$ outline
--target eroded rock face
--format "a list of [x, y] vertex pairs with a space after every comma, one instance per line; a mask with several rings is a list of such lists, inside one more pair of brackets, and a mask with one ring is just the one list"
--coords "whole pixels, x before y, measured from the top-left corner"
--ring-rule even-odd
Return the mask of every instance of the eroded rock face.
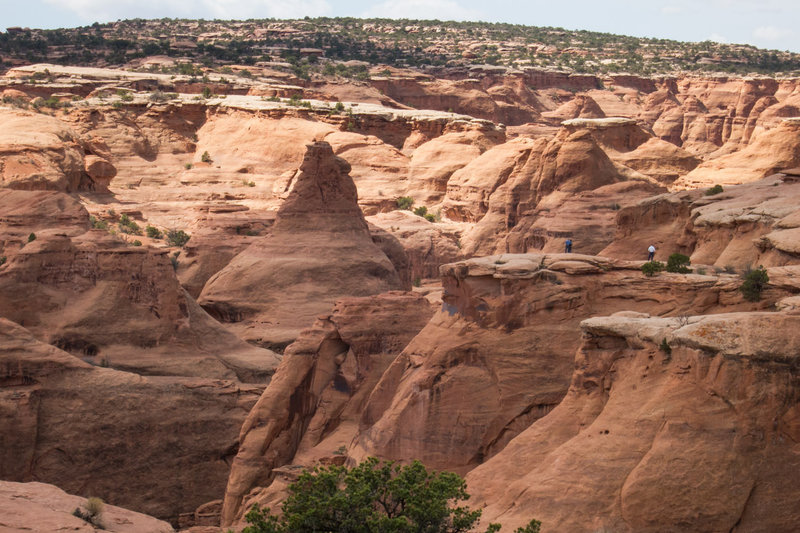
[[5, 238], [0, 254], [6, 259], [0, 267], [0, 315], [25, 326], [40, 340], [96, 362], [147, 374], [238, 378], [247, 381], [265, 382], [277, 365], [278, 359], [274, 353], [248, 345], [228, 332], [208, 316], [180, 286], [165, 250], [129, 246], [98, 230], [85, 231], [89, 221], [86, 212], [74, 199], [61, 193], [18, 191], [0, 191], [0, 204], [5, 206], [0, 226]]
[[617, 262], [606, 258], [571, 254], [508, 254], [459, 262], [441, 267], [445, 292], [442, 308], [387, 369], [365, 405], [357, 439], [348, 454], [358, 460], [368, 455], [401, 460], [419, 459], [431, 468], [453, 470], [463, 474], [499, 452], [516, 435], [559, 404], [567, 390], [574, 351], [578, 346], [577, 326], [581, 320], [607, 310], [638, 310], [660, 315], [681, 315], [743, 309], [766, 309], [788, 290], [772, 287], [761, 303], [746, 303], [738, 289], [741, 282], [737, 276], [708, 276], [665, 274], [649, 278], [642, 275], [638, 263]]
[[[229, 463], [235, 453], [237, 433], [245, 417], [263, 388], [234, 381], [175, 377], [146, 377], [113, 369], [93, 366], [53, 346], [40, 342], [26, 329], [2, 317], [0, 321], [0, 419], [4, 437], [0, 441], [0, 478], [16, 481], [44, 481], [85, 496], [99, 496], [106, 501], [163, 518], [172, 519], [221, 493], [228, 475]], [[8, 513], [0, 512], [7, 524]]]
[[[409, 282], [427, 278], [438, 278], [440, 265], [456, 261], [460, 253], [460, 235], [461, 229], [458, 224], [440, 223], [433, 223], [406, 210], [398, 210], [387, 213], [383, 213], [368, 218], [369, 223], [374, 225], [373, 240], [379, 235], [385, 234], [402, 249], [405, 266], [404, 271], [408, 272]], [[393, 259], [398, 272], [402, 271]], [[391, 260], [393, 255], [387, 254]]]
[[81, 137], [63, 122], [53, 117], [19, 110], [0, 108], [0, 122], [3, 126], [0, 136], [0, 186], [19, 190], [50, 190], [68, 192], [83, 190], [105, 190], [117, 171], [111, 162], [101, 156], [102, 150], [93, 150], [93, 145]]
[[[611, 159], [642, 145], [649, 137], [629, 120], [617, 119], [583, 120], [567, 121], [552, 141], [537, 140], [528, 146], [527, 159], [507, 166], [509, 172], [505, 182], [495, 188], [487, 187], [482, 191], [484, 199], [489, 193], [485, 216], [464, 235], [464, 254], [468, 256], [501, 252], [555, 251], [563, 248], [565, 239], [570, 237], [576, 245], [575, 250], [585, 253], [595, 253], [611, 243], [615, 211], [636, 198], [641, 199], [663, 190], [654, 180]], [[482, 182], [492, 184], [490, 177]]]
[[[468, 474], [467, 481], [475, 504], [487, 503], [483, 517], [514, 528], [535, 517], [543, 522], [543, 531], [583, 531], [607, 528], [617, 531], [661, 531], [667, 522], [674, 531], [780, 531], [793, 529], [798, 517], [795, 503], [800, 494], [796, 444], [800, 422], [794, 363], [798, 343], [791, 333], [800, 325], [796, 313], [739, 313], [677, 319], [652, 318], [628, 313], [585, 320], [569, 393], [554, 410], [515, 438], [503, 451]], [[660, 348], [662, 341], [671, 346], [667, 352]]]
[[372, 240], [367, 224], [357, 202], [356, 188], [348, 173], [350, 168], [346, 161], [334, 156], [329, 144], [321, 142], [309, 145], [302, 165], [292, 178], [289, 193], [279, 211], [270, 235], [255, 242], [237, 256], [221, 271], [209, 280], [199, 299], [200, 304], [215, 317], [231, 324], [231, 329], [247, 339], [267, 346], [285, 346], [295, 339], [302, 329], [311, 325], [317, 315], [326, 311], [336, 298], [348, 295], [356, 296], [374, 294], [402, 286], [393, 264]]
[[690, 256], [693, 263], [718, 267], [742, 269], [750, 265], [780, 266], [796, 263], [800, 251], [798, 227], [800, 220], [797, 207], [800, 200], [800, 186], [795, 176], [788, 174], [778, 174], [752, 183], [724, 187], [720, 193], [707, 195], [700, 191], [684, 191], [656, 196], [622, 208], [617, 216], [614, 240], [602, 253], [610, 256], [631, 259], [645, 259], [648, 245], [653, 244], [657, 249], [656, 259], [663, 261], [672, 253], [682, 253]]
[[714, 159], [703, 164], [674, 183], [673, 187], [677, 189], [692, 189], [717, 185], [731, 185], [755, 181], [779, 171], [800, 166], [800, 119], [785, 119], [778, 127], [761, 133], [746, 147], [740, 151]]
[[[98, 530], [93, 525], [73, 515], [73, 511], [77, 508], [85, 510], [86, 499], [81, 497], [68, 494], [55, 486], [37, 482], [19, 483], [0, 480], [0, 516], [3, 516], [3, 529], [9, 533], [35, 530], [42, 531], [55, 531], [67, 529], [84, 533], [92, 533]], [[124, 533], [173, 533], [173, 529], [169, 524], [146, 515], [111, 505], [103, 505], [100, 521], [105, 531]]]
[[337, 301], [330, 313], [320, 318], [288, 347], [278, 371], [256, 406], [250, 413], [241, 431], [239, 451], [234, 461], [225, 497], [222, 518], [223, 524], [230, 524], [255, 502], [270, 505], [282, 497], [280, 490], [286, 486], [274, 470], [289, 464], [309, 466], [319, 461], [328, 462], [346, 459], [343, 451], [353, 438], [358, 426], [358, 419], [370, 393], [387, 367], [413, 336], [421, 330], [433, 312], [425, 298], [411, 293], [389, 292], [374, 297], [348, 298]]

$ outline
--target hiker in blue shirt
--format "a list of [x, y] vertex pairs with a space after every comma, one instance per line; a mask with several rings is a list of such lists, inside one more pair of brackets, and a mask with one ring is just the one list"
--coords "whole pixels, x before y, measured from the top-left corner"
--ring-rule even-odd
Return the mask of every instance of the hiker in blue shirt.
[[565, 242], [565, 253], [571, 253], [572, 249], [572, 241], [571, 239], [567, 239]]

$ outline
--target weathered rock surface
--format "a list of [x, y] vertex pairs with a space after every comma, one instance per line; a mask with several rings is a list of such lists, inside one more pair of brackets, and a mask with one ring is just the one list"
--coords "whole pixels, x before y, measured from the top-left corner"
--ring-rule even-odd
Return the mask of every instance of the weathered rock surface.
[[229, 463], [236, 450], [238, 429], [261, 392], [261, 387], [223, 380], [173, 377], [146, 377], [113, 369], [93, 366], [55, 347], [42, 343], [23, 327], [3, 318], [0, 322], [0, 425], [4, 428], [0, 442], [0, 478], [15, 481], [41, 481], [55, 484], [67, 491], [87, 496], [98, 496], [106, 501], [163, 518], [172, 519], [221, 493], [228, 475]]
[[605, 255], [628, 259], [645, 259], [648, 245], [653, 244], [657, 247], [656, 259], [663, 261], [672, 253], [682, 253], [690, 256], [692, 262], [721, 268], [732, 267], [739, 269], [754, 265], [779, 266], [796, 263], [800, 248], [798, 244], [800, 217], [797, 206], [800, 199], [800, 184], [793, 175], [778, 174], [755, 182], [734, 186], [726, 186], [722, 192], [707, 196], [699, 191], [684, 191], [656, 196], [622, 208], [617, 215], [615, 241], [601, 252]]
[[[8, 533], [25, 531], [46, 532], [67, 530], [88, 533], [98, 531], [95, 527], [80, 518], [73, 516], [73, 511], [77, 508], [83, 509], [87, 499], [69, 494], [55, 486], [37, 482], [19, 483], [0, 481], [0, 513], [3, 531]], [[111, 505], [104, 505], [100, 518], [103, 530], [118, 533], [170, 533], [174, 531], [169, 524], [146, 515]]]
[[[771, 313], [739, 313], [677, 319], [654, 318], [624, 312], [610, 317], [589, 319], [582, 323], [583, 339], [575, 360], [575, 369], [568, 394], [554, 410], [515, 438], [504, 450], [468, 474], [467, 479], [475, 503], [485, 503], [483, 518], [515, 527], [535, 517], [543, 522], [543, 531], [582, 531], [604, 529], [619, 531], [663, 531], [667, 523], [672, 531], [790, 531], [797, 520], [796, 500], [799, 496], [797, 445], [800, 423], [796, 379], [797, 340], [790, 334], [800, 325], [797, 314]], [[668, 353], [658, 347], [663, 339], [671, 346]]]
[[640, 263], [617, 262], [606, 258], [571, 254], [508, 254], [464, 261], [441, 267], [444, 288], [443, 307], [386, 370], [365, 406], [358, 436], [348, 455], [359, 460], [368, 455], [401, 460], [419, 459], [432, 468], [454, 470], [463, 474], [499, 452], [516, 435], [557, 406], [567, 390], [574, 351], [578, 346], [577, 326], [582, 319], [607, 311], [637, 310], [659, 315], [686, 315], [698, 312], [711, 313], [727, 310], [766, 309], [780, 297], [798, 288], [770, 287], [763, 301], [755, 304], [743, 301], [738, 277], [665, 274], [648, 278], [639, 271]]
[[[571, 238], [580, 252], [596, 253], [610, 243], [613, 231], [611, 221], [620, 205], [652, 195], [661, 189], [655, 180], [613, 161], [609, 155], [643, 144], [648, 136], [628, 119], [576, 120], [566, 122], [553, 140], [536, 140], [530, 147], [526, 162], [515, 162], [504, 184], [497, 187], [488, 199], [487, 213], [476, 226], [464, 235], [464, 254], [468, 256], [501, 252], [554, 251], [562, 248], [565, 238]], [[484, 178], [483, 183], [492, 182]]]
[[0, 186], [25, 190], [52, 190], [66, 192], [82, 190], [105, 190], [116, 170], [111, 162], [92, 152], [92, 144], [83, 139], [63, 122], [53, 117], [19, 110], [0, 108], [0, 124], [4, 125], [0, 133]]
[[425, 298], [411, 293], [389, 292], [378, 296], [342, 299], [337, 302], [330, 313], [322, 316], [287, 349], [278, 371], [242, 427], [238, 454], [234, 460], [223, 507], [222, 522], [228, 525], [253, 503], [274, 504], [285, 484], [275, 470], [289, 464], [309, 466], [319, 461], [328, 462], [345, 459], [344, 450], [353, 438], [358, 428], [358, 420], [371, 391], [393, 359], [423, 327], [433, 312]]
[[480, 128], [447, 133], [423, 144], [414, 151], [411, 157], [408, 175], [408, 196], [414, 199], [415, 206], [428, 206], [439, 203], [443, 198], [447, 190], [447, 184], [453, 173], [462, 168], [490, 148], [504, 141], [504, 134], [493, 128]]
[[293, 177], [287, 197], [280, 209], [270, 235], [255, 242], [237, 256], [208, 282], [198, 300], [203, 307], [218, 319], [231, 324], [231, 329], [243, 337], [267, 346], [285, 346], [295, 339], [301, 330], [311, 325], [316, 316], [325, 312], [334, 301], [343, 296], [363, 296], [401, 287], [400, 279], [393, 265], [386, 256], [372, 241], [366, 221], [358, 206], [355, 186], [348, 174], [350, 167], [345, 161], [334, 156], [329, 144], [322, 142], [309, 145], [303, 164]]
[[778, 127], [761, 133], [748, 145], [740, 151], [708, 161], [675, 182], [672, 186], [677, 189], [691, 189], [719, 185], [731, 185], [755, 181], [779, 171], [800, 166], [800, 119], [785, 119]]
[[[265, 381], [277, 365], [278, 357], [270, 351], [247, 345], [209, 317], [180, 286], [165, 250], [129, 246], [98, 230], [85, 231], [88, 224], [86, 213], [71, 197], [59, 193], [18, 191], [0, 191], [0, 205], [9, 205], [0, 223], [5, 238], [1, 252], [6, 259], [0, 267], [0, 315], [25, 326], [39, 339], [96, 362], [147, 374], [238, 378], [247, 381]], [[32, 229], [38, 230], [32, 243], [28, 236]], [[50, 225], [39, 231], [39, 224]]]
[[[438, 278], [440, 266], [454, 261], [459, 257], [461, 225], [451, 223], [433, 223], [406, 210], [397, 210], [387, 213], [383, 213], [367, 218], [368, 222], [391, 236], [402, 248], [406, 263], [404, 271], [408, 272], [409, 282], [427, 278]], [[377, 235], [373, 229], [373, 241]]]

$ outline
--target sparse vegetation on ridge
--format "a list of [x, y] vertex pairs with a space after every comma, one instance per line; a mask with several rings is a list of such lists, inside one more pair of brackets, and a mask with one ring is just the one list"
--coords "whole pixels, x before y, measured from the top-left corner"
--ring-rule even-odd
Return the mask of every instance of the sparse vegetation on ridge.
[[[343, 466], [323, 466], [304, 471], [288, 488], [288, 497], [282, 505], [282, 515], [276, 516], [254, 504], [246, 515], [248, 525], [242, 533], [297, 533], [325, 531], [356, 533], [397, 533], [406, 532], [455, 533], [472, 531], [483, 512], [456, 505], [469, 498], [464, 480], [457, 474], [450, 472], [430, 472], [418, 461], [402, 466], [392, 462], [382, 462], [375, 458], [370, 458], [350, 469]], [[533, 519], [525, 528], [518, 528], [515, 533], [538, 533], [541, 523]], [[486, 533], [494, 533], [501, 529], [500, 523], [487, 526]]]
[[[679, 41], [502, 23], [440, 21], [436, 20], [331, 18], [321, 18], [297, 20], [253, 19], [244, 21], [165, 19], [134, 19], [74, 28], [0, 33], [0, 57], [72, 65], [94, 65], [101, 61], [118, 66], [139, 58], [156, 55], [190, 59], [229, 74], [247, 78], [255, 77], [250, 69], [232, 70], [227, 64], [254, 65], [259, 62], [280, 63], [302, 80], [313, 74], [363, 80], [370, 78], [369, 65], [388, 65], [397, 67], [493, 65], [502, 66], [554, 68], [579, 73], [605, 73], [622, 72], [640, 75], [673, 74], [677, 72], [755, 74], [800, 73], [800, 54], [784, 51], [760, 49], [750, 45]], [[155, 67], [158, 71], [190, 76], [204, 76], [204, 71], [193, 64], [181, 63], [171, 67]], [[182, 34], [182, 46], [176, 46], [166, 36]], [[214, 40], [206, 40], [202, 34], [216, 33]], [[375, 74], [391, 76], [391, 71], [384, 69]], [[49, 81], [53, 76], [42, 75], [42, 81]]]

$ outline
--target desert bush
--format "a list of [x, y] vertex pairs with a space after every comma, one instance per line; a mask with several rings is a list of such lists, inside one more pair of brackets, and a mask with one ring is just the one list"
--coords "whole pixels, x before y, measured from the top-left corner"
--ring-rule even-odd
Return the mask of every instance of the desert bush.
[[94, 216], [90, 216], [89, 220], [91, 225], [95, 229], [107, 230], [108, 228], [108, 223], [102, 219], [98, 219]]
[[761, 295], [766, 286], [769, 281], [769, 277], [763, 266], [760, 266], [756, 269], [747, 269], [743, 275], [744, 281], [739, 289], [742, 293], [745, 299], [754, 302], [761, 300]]
[[651, 261], [645, 263], [641, 266], [642, 273], [649, 277], [653, 276], [653, 275], [664, 270], [664, 264], [658, 261]]
[[141, 235], [142, 233], [141, 229], [138, 224], [131, 219], [127, 214], [122, 214], [119, 221], [118, 226], [119, 231], [126, 234], [137, 235]]
[[690, 258], [683, 254], [678, 253], [674, 253], [669, 256], [668, 261], [666, 267], [666, 272], [679, 273], [687, 273], [691, 272], [691, 269], [687, 267], [690, 265]]
[[704, 192], [704, 195], [709, 196], [718, 194], [722, 192], [723, 192], [723, 187], [718, 184], [708, 189]]
[[672, 349], [668, 342], [667, 342], [666, 338], [663, 338], [659, 346], [659, 349], [667, 355], [671, 355], [672, 351]]
[[35, 233], [31, 232], [28, 237], [27, 240], [28, 243], [35, 241], [37, 237], [36, 237]]
[[163, 235], [161, 231], [157, 228], [151, 225], [147, 225], [149, 226], [146, 226], [145, 230], [147, 237], [154, 239], [161, 239]]
[[421, 217], [425, 217], [428, 211], [426, 206], [420, 206], [418, 207], [413, 210], [414, 214]]
[[[242, 533], [275, 533], [333, 531], [356, 533], [389, 533], [412, 532], [451, 533], [471, 531], [478, 523], [482, 511], [456, 505], [469, 497], [464, 479], [452, 472], [430, 472], [418, 461], [402, 466], [392, 462], [382, 462], [375, 458], [370, 458], [350, 469], [343, 466], [324, 466], [305, 471], [288, 488], [289, 495], [282, 505], [282, 513], [279, 518], [255, 505], [245, 514], [248, 525]], [[538, 533], [540, 524], [534, 520], [525, 528], [518, 529], [516, 533]], [[499, 531], [500, 524], [489, 524], [487, 533]]]
[[402, 210], [410, 210], [414, 202], [413, 198], [407, 196], [405, 197], [401, 197], [396, 200], [397, 207]]
[[0, 256], [0, 266], [1, 266], [6, 263], [7, 259], [7, 257], [5, 256]]
[[104, 529], [102, 522], [102, 515], [104, 507], [104, 503], [101, 498], [91, 497], [83, 504], [83, 510], [79, 507], [74, 510], [72, 514], [77, 517], [98, 528]]
[[171, 229], [166, 232], [166, 239], [170, 246], [182, 247], [187, 243], [190, 238], [189, 234], [182, 230]]
[[213, 162], [213, 161], [208, 151], [204, 151], [202, 155], [201, 156], [201, 162], [205, 163], [209, 163]]
[[155, 102], [164, 102], [168, 100], [169, 100], [169, 98], [166, 94], [161, 91], [156, 91], [152, 93], [151, 93], [149, 97], [149, 100]]
[[116, 93], [120, 100], [124, 102], [129, 102], [133, 101], [134, 97], [133, 96], [130, 92], [123, 89], [118, 89]]

